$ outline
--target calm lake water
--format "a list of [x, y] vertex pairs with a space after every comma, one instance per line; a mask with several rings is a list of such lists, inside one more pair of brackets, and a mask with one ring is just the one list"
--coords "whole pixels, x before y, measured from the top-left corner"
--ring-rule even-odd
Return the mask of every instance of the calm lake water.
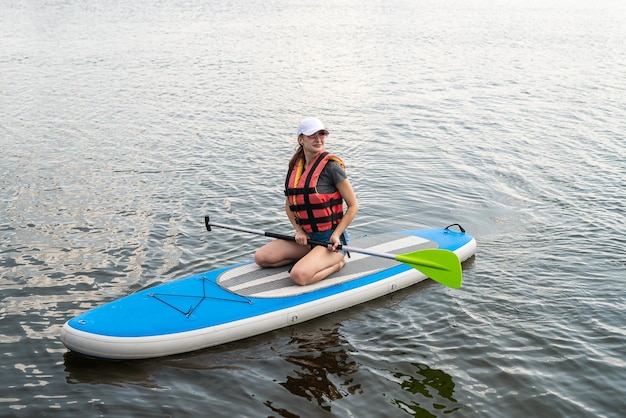
[[[624, 198], [626, 187], [626, 5], [623, 1], [509, 0], [319, 1], [255, 0], [223, 1], [7, 0], [0, 2], [0, 252], [0, 416], [172, 417], [619, 417], [626, 411], [626, 220]], [[456, 291], [429, 281], [374, 301], [303, 324], [207, 350], [153, 360], [114, 363], [88, 360], [67, 352], [58, 335], [64, 322], [83, 311], [152, 285], [249, 259], [266, 238], [227, 231], [205, 232], [202, 217], [208, 213], [216, 221], [289, 234], [282, 206], [285, 165], [296, 144], [295, 129], [301, 117], [321, 117], [331, 132], [326, 147], [343, 157], [362, 208], [351, 229], [352, 236], [421, 227], [442, 227], [458, 222], [479, 241], [478, 254], [464, 265], [464, 286]]]

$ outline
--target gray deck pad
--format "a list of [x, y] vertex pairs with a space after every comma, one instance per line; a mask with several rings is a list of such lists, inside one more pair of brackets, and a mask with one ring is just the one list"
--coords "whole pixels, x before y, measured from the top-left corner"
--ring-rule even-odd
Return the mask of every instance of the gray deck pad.
[[[245, 264], [226, 271], [217, 277], [217, 283], [222, 287], [241, 296], [266, 298], [294, 296], [310, 292], [349, 281], [396, 266], [399, 262], [386, 258], [351, 252], [346, 264], [343, 269], [316, 283], [305, 286], [296, 285], [289, 277], [289, 270], [292, 265], [275, 268], [260, 268], [254, 263]], [[394, 254], [402, 254], [419, 250], [438, 247], [435, 242], [417, 236], [398, 234], [385, 234], [364, 237], [352, 240], [350, 246], [363, 249]]]

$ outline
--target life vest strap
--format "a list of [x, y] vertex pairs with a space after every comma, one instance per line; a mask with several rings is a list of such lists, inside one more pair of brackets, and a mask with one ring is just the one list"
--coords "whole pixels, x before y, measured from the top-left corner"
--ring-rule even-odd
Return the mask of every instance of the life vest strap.
[[291, 211], [296, 212], [302, 210], [312, 209], [313, 210], [331, 208], [338, 205], [343, 205], [343, 199], [333, 198], [328, 202], [316, 203], [294, 204], [290, 204], [289, 207]]
[[310, 218], [295, 218], [295, 222], [299, 225], [307, 225], [311, 226], [314, 231], [312, 232], [322, 232], [316, 229], [316, 225], [321, 225], [327, 223], [331, 225], [331, 228], [327, 228], [324, 230], [332, 229], [336, 226], [343, 217], [343, 213], [339, 214], [334, 214], [327, 216], [312, 219]]
[[317, 189], [314, 187], [310, 187], [306, 188], [291, 188], [284, 190], [284, 194], [287, 196], [299, 195], [307, 193], [317, 193]]

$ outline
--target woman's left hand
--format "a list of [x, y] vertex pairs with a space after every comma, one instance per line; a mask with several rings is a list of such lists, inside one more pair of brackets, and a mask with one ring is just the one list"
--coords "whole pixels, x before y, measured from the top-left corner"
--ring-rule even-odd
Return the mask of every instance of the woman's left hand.
[[331, 236], [329, 241], [330, 243], [327, 248], [330, 251], [336, 252], [339, 251], [337, 248], [341, 243], [339, 237], [334, 234]]

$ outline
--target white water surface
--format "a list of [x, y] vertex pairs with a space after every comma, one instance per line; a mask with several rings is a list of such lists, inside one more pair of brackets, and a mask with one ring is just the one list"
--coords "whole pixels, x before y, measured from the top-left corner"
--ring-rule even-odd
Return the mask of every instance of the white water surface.
[[[371, 0], [306, 1], [266, 0], [213, 1], [9, 0], [0, 2], [0, 390], [0, 416], [285, 417], [619, 417], [626, 409], [625, 251], [626, 126], [626, 5], [621, 1], [406, 0], [390, 2]], [[230, 231], [205, 231], [202, 218], [280, 233], [290, 233], [282, 207], [285, 166], [296, 144], [295, 129], [301, 117], [319, 116], [331, 132], [326, 146], [343, 158], [362, 207], [351, 229], [352, 236], [459, 223], [478, 240], [478, 255], [464, 266], [464, 287], [455, 291], [430, 281], [346, 311], [236, 343], [164, 359], [116, 363], [88, 361], [66, 352], [58, 336], [62, 324], [74, 315], [148, 286], [248, 259], [267, 239]]]

